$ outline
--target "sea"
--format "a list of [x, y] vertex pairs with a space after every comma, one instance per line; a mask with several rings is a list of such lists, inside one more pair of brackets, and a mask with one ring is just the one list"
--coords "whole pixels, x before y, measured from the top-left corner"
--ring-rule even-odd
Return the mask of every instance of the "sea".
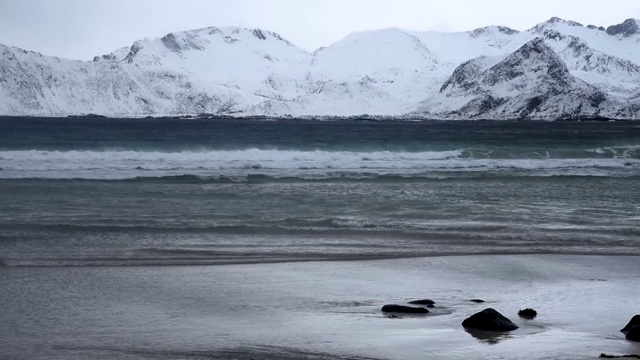
[[[389, 324], [378, 308], [396, 292], [403, 301], [429, 292], [452, 304], [439, 315], [465, 314], [467, 297], [478, 296], [483, 277], [518, 295], [518, 279], [527, 284], [557, 284], [557, 288], [525, 297], [555, 304], [562, 288], [584, 279], [590, 287], [607, 284], [606, 274], [630, 274], [628, 280], [610, 288], [637, 299], [638, 270], [640, 250], [640, 124], [636, 122], [428, 121], [213, 119], [0, 118], [0, 291], [0, 359], [152, 358], [305, 359], [415, 358], [416, 354], [434, 358], [492, 358], [500, 339], [486, 345], [461, 332], [422, 333], [442, 345], [429, 353], [421, 342], [408, 353], [391, 350], [415, 339], [420, 319], [380, 326], [395, 335], [371, 334], [371, 318]], [[548, 356], [562, 356], [562, 346], [571, 335], [549, 332], [540, 341], [558, 351]], [[431, 291], [407, 283], [433, 273]], [[522, 336], [558, 328], [552, 322], [528, 329]], [[447, 287], [457, 282], [475, 290], [467, 294], [459, 286]], [[577, 344], [601, 344], [587, 336]], [[449, 344], [446, 339], [453, 335], [466, 339]], [[536, 264], [555, 271], [553, 276], [542, 272]], [[570, 277], [568, 285], [552, 279]], [[360, 333], [345, 344], [345, 335]], [[598, 304], [611, 303], [612, 299], [601, 297]], [[488, 291], [485, 296], [508, 300]], [[573, 304], [563, 303], [558, 308], [567, 309]], [[458, 350], [445, 351], [446, 343]], [[568, 269], [557, 267], [566, 260]]]
[[640, 254], [640, 124], [633, 122], [424, 122], [321, 121], [303, 120], [187, 120], [3, 118], [0, 122], [0, 261], [6, 266], [45, 266], [205, 264], [323, 259], [385, 258], [460, 253], [553, 253]]

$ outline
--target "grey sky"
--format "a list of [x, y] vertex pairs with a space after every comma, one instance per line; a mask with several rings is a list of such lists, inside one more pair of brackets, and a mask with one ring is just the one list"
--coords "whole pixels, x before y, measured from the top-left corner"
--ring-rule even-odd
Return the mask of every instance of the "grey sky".
[[394, 27], [418, 30], [462, 31], [489, 25], [504, 25], [520, 30], [524, 30], [553, 16], [574, 20], [582, 23], [606, 26], [619, 23], [628, 18], [640, 18], [640, 0], [547, 0], [525, 1], [501, 0], [231, 0], [0, 0], [0, 43], [67, 58], [88, 59], [130, 44], [137, 39], [159, 37], [171, 32], [211, 26], [238, 26], [276, 31], [297, 45], [310, 51], [330, 44], [355, 31]]

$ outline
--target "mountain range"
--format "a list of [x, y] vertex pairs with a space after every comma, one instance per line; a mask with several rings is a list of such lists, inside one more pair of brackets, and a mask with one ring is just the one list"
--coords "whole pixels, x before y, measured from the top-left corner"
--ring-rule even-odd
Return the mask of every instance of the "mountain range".
[[606, 28], [553, 18], [522, 32], [502, 26], [491, 26], [466, 32], [422, 32], [388, 29], [355, 33], [329, 46], [310, 53], [296, 46], [276, 33], [257, 29], [214, 27], [171, 33], [159, 39], [145, 39], [89, 61], [61, 59], [0, 44], [0, 115], [55, 116], [98, 114], [113, 117], [171, 116], [190, 114], [206, 114], [244, 116], [358, 116], [362, 114], [408, 118], [451, 119], [640, 119], [640, 20], [632, 19]]

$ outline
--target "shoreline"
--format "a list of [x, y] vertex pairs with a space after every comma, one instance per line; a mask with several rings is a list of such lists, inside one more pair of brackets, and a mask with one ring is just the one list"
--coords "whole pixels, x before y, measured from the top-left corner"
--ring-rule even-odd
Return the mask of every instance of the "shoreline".
[[134, 115], [108, 116], [97, 114], [85, 114], [77, 115], [59, 114], [57, 115], [0, 115], [0, 119], [25, 118], [33, 119], [34, 118], [64, 120], [156, 120], [165, 120], [222, 121], [226, 120], [237, 121], [257, 121], [298, 122], [302, 121], [309, 122], [382, 122], [386, 123], [427, 122], [500, 122], [504, 123], [515, 122], [531, 122], [535, 123], [556, 122], [627, 122], [640, 121], [640, 119], [584, 116], [569, 118], [561, 117], [555, 118], [529, 118], [525, 119], [511, 118], [497, 119], [485, 118], [467, 119], [426, 117], [419, 115], [362, 115], [344, 116], [310, 115], [293, 116], [281, 115], [242, 115], [206, 114], [160, 115]]
[[265, 258], [252, 260], [248, 259], [235, 259], [231, 260], [217, 259], [196, 259], [192, 260], [176, 259], [165, 259], [164, 263], [156, 259], [145, 260], [141, 258], [130, 261], [138, 263], [104, 264], [92, 264], [88, 262], [125, 262], [126, 260], [117, 259], [111, 260], [100, 259], [96, 260], [85, 260], [85, 264], [55, 264], [49, 265], [45, 264], [33, 265], [29, 264], [21, 265], [14, 262], [44, 261], [63, 261], [74, 262], [68, 259], [58, 260], [43, 259], [30, 260], [6, 258], [0, 258], [0, 269], [5, 268], [81, 268], [86, 267], [95, 268], [160, 267], [207, 267], [251, 265], [293, 264], [306, 263], [321, 263], [368, 262], [402, 260], [439, 258], [490, 257], [517, 257], [540, 256], [565, 256], [588, 257], [616, 257], [623, 258], [627, 257], [640, 258], [640, 254], [633, 254], [614, 252], [570, 252], [556, 251], [512, 252], [489, 251], [485, 252], [455, 252], [409, 255], [373, 255], [353, 256], [349, 255], [320, 258], [301, 257], [285, 259], [278, 258], [272, 259]]

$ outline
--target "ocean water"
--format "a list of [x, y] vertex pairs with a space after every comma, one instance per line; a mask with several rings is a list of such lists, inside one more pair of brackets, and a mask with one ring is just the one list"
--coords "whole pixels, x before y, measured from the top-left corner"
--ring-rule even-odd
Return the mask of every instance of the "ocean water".
[[317, 260], [393, 258], [448, 254], [515, 253], [640, 254], [640, 125], [634, 122], [428, 122], [189, 120], [115, 120], [2, 118], [0, 124], [0, 262], [7, 266], [159, 265], [190, 265]]
[[[628, 354], [640, 352], [617, 331], [636, 313], [640, 287], [640, 125], [633, 122], [428, 122], [192, 120], [117, 120], [1, 118], [0, 129], [0, 359], [473, 359], [593, 359], [601, 353]], [[484, 337], [467, 333], [460, 324], [464, 318], [486, 307], [495, 307], [521, 326], [515, 333]], [[381, 305], [425, 297], [437, 300], [437, 306], [428, 317], [390, 319], [380, 312]], [[533, 322], [516, 318], [517, 309], [534, 306], [541, 315]], [[488, 301], [480, 306], [467, 300], [479, 297]]]

